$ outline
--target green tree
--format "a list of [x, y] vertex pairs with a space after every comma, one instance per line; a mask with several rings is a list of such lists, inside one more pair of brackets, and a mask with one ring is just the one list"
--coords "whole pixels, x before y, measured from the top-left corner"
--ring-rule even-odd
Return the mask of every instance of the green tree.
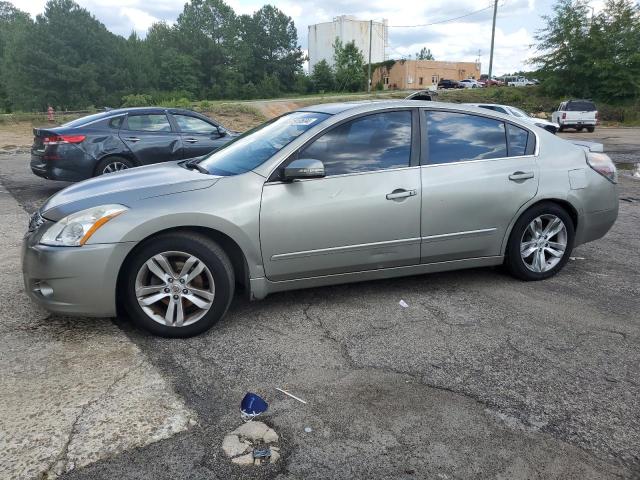
[[592, 72], [594, 84], [594, 95], [599, 98], [618, 100], [640, 96], [640, 7], [628, 0], [608, 0], [602, 12], [594, 18], [590, 30], [591, 44]]
[[[220, 91], [219, 85], [224, 85], [230, 72], [234, 67], [233, 54], [236, 41], [237, 19], [234, 10], [221, 0], [192, 0], [184, 5], [184, 9], [177, 20], [175, 28], [175, 46], [183, 57], [182, 61], [188, 64], [190, 80], [195, 82], [189, 89], [201, 97], [205, 97], [216, 87], [216, 91]], [[191, 57], [194, 61], [188, 61], [185, 56]]]
[[593, 18], [589, 16], [590, 10], [585, 0], [562, 0], [554, 6], [553, 15], [544, 17], [546, 25], [536, 36], [539, 55], [533, 58], [532, 63], [538, 65], [543, 87], [550, 95], [592, 97], [609, 101], [636, 98], [640, 95], [640, 13], [638, 5], [629, 0], [608, 0], [602, 12]]
[[10, 70], [11, 65], [5, 63], [5, 52], [8, 51], [7, 44], [12, 43], [14, 35], [19, 35], [21, 30], [24, 31], [29, 28], [32, 22], [28, 14], [14, 7], [11, 3], [4, 1], [0, 1], [0, 111], [11, 111], [11, 103], [9, 100], [6, 89], [6, 72]]
[[538, 65], [542, 76], [543, 88], [548, 92], [554, 95], [567, 95], [590, 96], [593, 85], [589, 76], [592, 72], [592, 43], [590, 35], [589, 7], [585, 0], [561, 0], [553, 6], [553, 14], [549, 16], [542, 16], [546, 23], [545, 27], [536, 33], [537, 47], [539, 54], [530, 61]]
[[327, 91], [327, 92], [335, 90], [335, 76], [333, 70], [326, 60], [323, 60], [315, 64], [312, 70], [311, 79], [314, 91], [319, 92]]
[[426, 47], [424, 47], [415, 55], [417, 60], [435, 60], [435, 59], [431, 51], [431, 50]]
[[343, 45], [340, 39], [337, 37], [333, 45], [334, 52], [335, 76], [337, 91], [350, 91], [352, 92], [364, 90], [366, 83], [366, 75], [363, 68], [364, 62], [364, 58], [362, 53], [356, 46], [354, 40]]
[[256, 84], [262, 81], [266, 75], [275, 75], [284, 90], [290, 91], [295, 87], [296, 77], [302, 71], [303, 53], [298, 43], [297, 32], [293, 20], [274, 6], [267, 5], [256, 11], [252, 16], [242, 15], [239, 22], [239, 30], [240, 40], [236, 59], [243, 74], [246, 79]]

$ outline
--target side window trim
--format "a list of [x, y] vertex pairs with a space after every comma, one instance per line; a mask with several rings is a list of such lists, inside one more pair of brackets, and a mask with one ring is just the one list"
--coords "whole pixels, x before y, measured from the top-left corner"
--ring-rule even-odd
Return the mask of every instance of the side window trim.
[[[524, 156], [537, 156], [538, 136], [530, 129], [501, 118], [497, 118], [476, 113], [467, 112], [456, 110], [452, 110], [441, 108], [430, 108], [421, 108], [419, 115], [421, 127], [420, 128], [422, 141], [421, 146], [420, 166], [428, 167], [432, 166], [447, 165], [472, 162], [491, 161], [512, 158], [520, 158]], [[482, 117], [501, 122], [503, 121], [506, 140], [507, 156], [485, 159], [464, 160], [452, 162], [433, 164], [429, 163], [428, 134], [426, 115], [429, 112], [437, 112], [460, 113]], [[528, 137], [525, 153], [525, 155], [513, 156], [509, 156], [509, 140], [507, 130], [509, 124], [527, 131]]]
[[[403, 167], [391, 169], [374, 170], [365, 172], [357, 172], [344, 174], [328, 175], [323, 178], [332, 178], [341, 176], [377, 173], [393, 170], [416, 167], [420, 165], [421, 139], [422, 138], [420, 124], [420, 109], [413, 107], [404, 108], [394, 108], [362, 113], [347, 118], [340, 121], [315, 135], [298, 148], [277, 166], [273, 170], [269, 176], [266, 183], [279, 182], [281, 173], [285, 166], [294, 160], [298, 159], [299, 153], [319, 138], [344, 124], [362, 117], [378, 114], [395, 112], [410, 111], [412, 116], [412, 135], [410, 161], [408, 167]], [[317, 181], [323, 179], [313, 179]]]

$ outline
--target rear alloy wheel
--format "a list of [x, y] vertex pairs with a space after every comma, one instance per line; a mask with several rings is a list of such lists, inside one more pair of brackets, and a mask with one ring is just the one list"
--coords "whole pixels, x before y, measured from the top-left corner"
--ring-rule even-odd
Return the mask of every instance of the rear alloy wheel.
[[206, 331], [225, 314], [232, 299], [235, 280], [231, 263], [224, 251], [216, 244], [204, 236], [187, 233], [178, 233], [154, 238], [152, 242], [142, 246], [127, 267], [125, 291], [125, 299], [127, 310], [134, 321], [143, 328], [157, 335], [168, 337], [189, 337]]
[[539, 205], [526, 212], [515, 224], [509, 240], [506, 264], [512, 274], [517, 277], [524, 280], [541, 280], [555, 275], [566, 263], [572, 250], [574, 238], [574, 227], [571, 219], [564, 209], [555, 204], [548, 203]]
[[96, 169], [96, 176], [105, 174], [114, 173], [131, 168], [135, 166], [130, 160], [122, 157], [110, 157], [100, 161]]

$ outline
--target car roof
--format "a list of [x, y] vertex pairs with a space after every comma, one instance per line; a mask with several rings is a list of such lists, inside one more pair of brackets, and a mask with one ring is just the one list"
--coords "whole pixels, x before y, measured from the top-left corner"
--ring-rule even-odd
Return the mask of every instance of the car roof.
[[192, 110], [179, 108], [170, 108], [158, 106], [149, 106], [147, 107], [128, 107], [120, 108], [109, 110], [105, 112], [108, 116], [113, 116], [120, 115], [128, 113], [150, 113], [162, 111], [162, 112], [167, 111], [171, 113], [180, 113], [202, 115]]
[[364, 113], [384, 109], [408, 107], [427, 107], [431, 109], [439, 109], [458, 110], [463, 112], [478, 113], [487, 116], [495, 115], [512, 120], [518, 117], [513, 117], [497, 112], [481, 108], [473, 104], [454, 103], [420, 100], [411, 100], [400, 99], [396, 100], [373, 100], [339, 103], [331, 103], [308, 106], [297, 110], [300, 111], [323, 113], [334, 115], [349, 111], [353, 111], [359, 113]]

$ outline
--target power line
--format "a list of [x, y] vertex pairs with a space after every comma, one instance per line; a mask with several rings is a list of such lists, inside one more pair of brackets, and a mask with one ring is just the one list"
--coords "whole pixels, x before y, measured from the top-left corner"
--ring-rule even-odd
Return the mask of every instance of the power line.
[[449, 22], [457, 20], [471, 16], [479, 13], [493, 8], [493, 4], [483, 8], [460, 16], [442, 20], [435, 22], [425, 24], [409, 25], [388, 25], [389, 28], [405, 28], [426, 27]]

